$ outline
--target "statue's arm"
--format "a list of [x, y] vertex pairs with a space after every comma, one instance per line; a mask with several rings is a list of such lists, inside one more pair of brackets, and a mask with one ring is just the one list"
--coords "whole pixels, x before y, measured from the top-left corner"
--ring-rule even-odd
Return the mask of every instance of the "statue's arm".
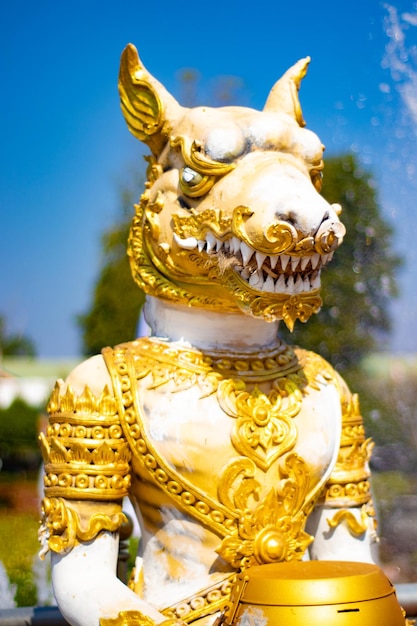
[[345, 382], [338, 378], [342, 409], [342, 428], [339, 452], [336, 464], [331, 475], [326, 484], [321, 498], [308, 520], [307, 529], [315, 538], [310, 550], [310, 558], [324, 560], [342, 560], [368, 562], [378, 562], [375, 514], [371, 496], [369, 461], [373, 444], [371, 440], [366, 438], [357, 395], [351, 394]]
[[49, 424], [46, 436], [41, 436], [41, 444], [45, 465], [45, 496], [43, 500], [43, 516], [41, 530], [42, 553], [51, 552], [53, 586], [58, 606], [68, 622], [75, 626], [98, 626], [101, 618], [116, 618], [120, 611], [140, 611], [146, 624], [147, 617], [157, 624], [167, 619], [160, 613], [141, 599], [116, 577], [118, 549], [118, 531], [125, 518], [122, 512], [122, 499], [128, 492], [130, 477], [130, 451], [120, 426], [116, 403], [112, 391], [111, 381], [102, 357], [98, 356], [90, 359], [74, 370], [65, 383], [58, 382], [49, 401]]
[[[153, 607], [146, 603], [117, 578], [115, 574], [117, 564], [118, 548], [118, 534], [102, 531], [90, 542], [81, 541], [67, 554], [52, 552], [52, 583], [59, 608], [68, 622], [75, 626], [98, 626], [101, 618], [116, 618], [121, 611], [139, 611], [144, 617], [148, 616], [156, 625], [167, 619]], [[144, 619], [144, 625], [148, 626], [151, 622]]]

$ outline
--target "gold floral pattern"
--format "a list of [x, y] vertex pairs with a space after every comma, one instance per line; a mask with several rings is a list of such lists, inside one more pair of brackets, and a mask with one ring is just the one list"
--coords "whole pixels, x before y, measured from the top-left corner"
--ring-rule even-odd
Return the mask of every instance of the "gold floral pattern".
[[222, 476], [219, 489], [219, 498], [239, 514], [238, 528], [224, 538], [217, 551], [222, 558], [236, 568], [242, 568], [254, 565], [301, 559], [306, 549], [314, 539], [304, 531], [306, 519], [307, 496], [309, 489], [309, 473], [305, 463], [297, 454], [292, 453], [279, 468], [278, 487], [270, 491], [255, 508], [250, 507], [249, 500], [256, 500], [259, 496], [260, 486], [254, 478], [254, 469], [249, 459], [239, 459], [231, 463]]
[[300, 410], [302, 402], [302, 394], [298, 387], [287, 378], [278, 381], [268, 396], [261, 392], [257, 386], [251, 392], [247, 391], [245, 382], [237, 380], [225, 380], [220, 382], [218, 392], [219, 404], [226, 413], [237, 420], [231, 437], [234, 448], [242, 455], [253, 460], [263, 471], [267, 471], [276, 460], [286, 452], [292, 448], [296, 440], [296, 430], [291, 418], [297, 415]]

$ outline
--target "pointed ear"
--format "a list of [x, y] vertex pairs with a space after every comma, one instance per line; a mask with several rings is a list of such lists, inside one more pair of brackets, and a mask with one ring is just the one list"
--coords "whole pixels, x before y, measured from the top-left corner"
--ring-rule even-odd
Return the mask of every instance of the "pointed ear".
[[282, 112], [294, 117], [300, 126], [305, 126], [298, 94], [301, 82], [307, 72], [308, 65], [310, 62], [310, 56], [300, 60], [292, 67], [276, 82], [269, 95], [263, 111]]
[[140, 60], [136, 48], [130, 43], [122, 53], [119, 76], [119, 91], [122, 111], [129, 129], [137, 138], [148, 145], [156, 157], [159, 155], [170, 136], [174, 124], [183, 114], [183, 109], [178, 103], [156, 79], [146, 70]]

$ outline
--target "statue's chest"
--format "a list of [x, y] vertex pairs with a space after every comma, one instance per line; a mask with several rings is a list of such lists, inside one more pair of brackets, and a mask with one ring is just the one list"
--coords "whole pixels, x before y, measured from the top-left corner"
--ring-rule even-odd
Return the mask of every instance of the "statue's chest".
[[197, 482], [215, 486], [225, 467], [236, 457], [249, 459], [254, 466], [259, 481], [266, 485], [277, 480], [277, 465], [289, 452], [296, 452], [307, 463], [313, 482], [319, 481], [331, 465], [339, 445], [341, 420], [340, 405], [335, 388], [326, 386], [320, 389], [309, 389], [302, 393], [297, 387], [286, 393], [279, 393], [272, 383], [264, 384], [262, 390], [257, 386], [245, 385], [237, 379], [225, 379], [220, 381], [215, 391], [207, 397], [201, 397], [198, 386], [180, 391], [165, 389], [149, 389], [145, 380], [137, 386], [141, 406], [140, 419], [142, 428], [156, 453], [180, 473], [189, 476], [193, 474]]
[[341, 417], [338, 393], [328, 365], [317, 357], [301, 358], [288, 348], [244, 361], [235, 357], [216, 359], [202, 353], [142, 339], [134, 356], [135, 372], [130, 375], [132, 407], [127, 407], [126, 427], [134, 439], [135, 466], [141, 476], [149, 472], [166, 487], [169, 482], [187, 486], [217, 500], [223, 484], [225, 493], [239, 475], [255, 481], [257, 497], [265, 496], [282, 476], [285, 459], [294, 454], [302, 461], [309, 492], [315, 491], [331, 470], [339, 446]]

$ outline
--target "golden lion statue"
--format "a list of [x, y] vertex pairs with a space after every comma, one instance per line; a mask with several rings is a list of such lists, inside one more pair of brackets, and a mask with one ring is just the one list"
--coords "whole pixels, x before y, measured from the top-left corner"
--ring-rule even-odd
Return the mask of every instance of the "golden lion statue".
[[[184, 109], [144, 67], [130, 44], [122, 55], [119, 84], [122, 109], [130, 131], [151, 149], [146, 186], [133, 219], [128, 250], [135, 282], [147, 293], [145, 316], [153, 334], [109, 349], [77, 366], [65, 382], [58, 381], [49, 403], [50, 422], [46, 437], [41, 437], [45, 468], [42, 534], [44, 551], [51, 550], [54, 592], [63, 615], [73, 625], [187, 623], [212, 624], [229, 604], [236, 578], [255, 567], [307, 560], [373, 562], [376, 537], [367, 468], [372, 443], [365, 437], [358, 401], [332, 367], [318, 355], [284, 344], [277, 334], [280, 319], [291, 329], [298, 318], [303, 322], [320, 309], [320, 273], [342, 241], [345, 230], [339, 219], [340, 205], [329, 205], [320, 194], [324, 148], [316, 135], [305, 128], [297, 93], [310, 59], [299, 60], [273, 87], [262, 111], [240, 107]], [[122, 498], [131, 498], [141, 526], [140, 553], [128, 588], [115, 576], [119, 530], [123, 521]], [[245, 623], [264, 624], [254, 617]]]

